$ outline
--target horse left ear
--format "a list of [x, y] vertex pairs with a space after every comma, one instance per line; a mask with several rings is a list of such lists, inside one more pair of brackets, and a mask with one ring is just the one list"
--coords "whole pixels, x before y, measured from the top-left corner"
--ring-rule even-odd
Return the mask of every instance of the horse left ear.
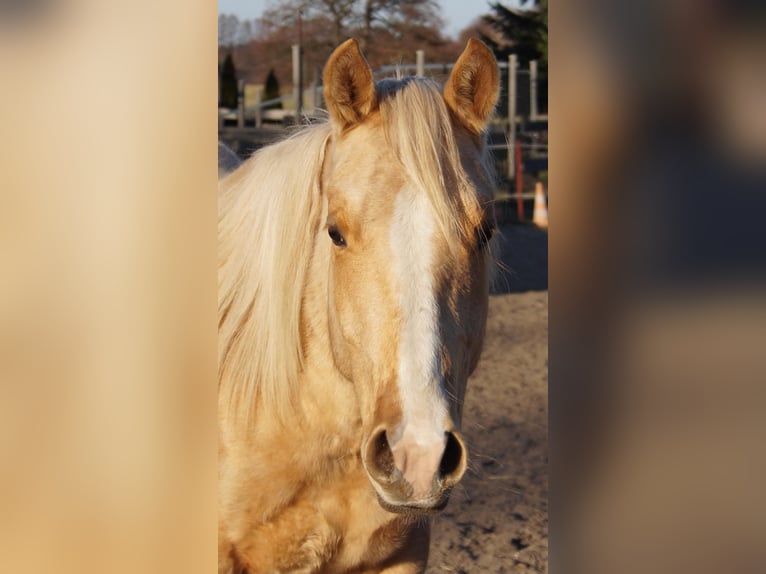
[[377, 105], [374, 82], [371, 69], [360, 51], [357, 41], [353, 39], [349, 39], [339, 46], [331, 55], [324, 69], [323, 77], [325, 98], [331, 118], [342, 128], [350, 126], [363, 120]]
[[481, 133], [486, 127], [490, 116], [497, 102], [499, 90], [499, 78], [497, 65], [493, 55], [486, 45], [476, 39], [469, 39], [466, 47], [454, 66], [444, 89], [444, 98], [447, 104], [461, 122], [469, 129], [477, 134]]

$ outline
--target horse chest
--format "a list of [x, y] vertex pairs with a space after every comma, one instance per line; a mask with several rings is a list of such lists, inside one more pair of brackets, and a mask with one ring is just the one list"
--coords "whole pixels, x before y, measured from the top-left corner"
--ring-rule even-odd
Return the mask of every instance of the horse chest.
[[292, 502], [269, 520], [253, 529], [247, 539], [238, 545], [238, 555], [250, 574], [305, 573], [340, 574], [356, 570], [361, 567], [372, 568], [381, 563], [401, 546], [412, 522], [403, 516], [387, 512], [380, 507], [362, 468], [334, 476], [331, 483], [308, 484]]

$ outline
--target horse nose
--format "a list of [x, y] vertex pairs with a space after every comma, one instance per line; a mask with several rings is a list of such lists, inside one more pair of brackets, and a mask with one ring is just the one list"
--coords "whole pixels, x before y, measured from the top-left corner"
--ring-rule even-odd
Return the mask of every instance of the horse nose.
[[438, 504], [446, 497], [451, 489], [463, 477], [467, 464], [467, 453], [462, 439], [457, 431], [450, 431], [424, 438], [406, 430], [398, 440], [391, 446], [386, 429], [380, 429], [372, 435], [365, 453], [365, 465], [370, 476], [387, 495], [388, 503], [408, 505], [421, 503], [425, 506]]
[[435, 488], [440, 488], [445, 483], [450, 486], [456, 484], [462, 476], [465, 470], [467, 456], [461, 441], [455, 432], [449, 431], [431, 440], [421, 441], [415, 436], [404, 435], [396, 444], [391, 447], [395, 466], [413, 489], [413, 497], [417, 499], [426, 498], [432, 494]]

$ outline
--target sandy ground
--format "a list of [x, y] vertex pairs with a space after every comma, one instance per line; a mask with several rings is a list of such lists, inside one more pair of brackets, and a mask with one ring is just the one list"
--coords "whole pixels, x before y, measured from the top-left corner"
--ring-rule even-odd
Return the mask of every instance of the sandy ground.
[[464, 413], [463, 432], [469, 446], [471, 463], [469, 470], [444, 513], [434, 520], [428, 574], [446, 573], [483, 574], [547, 572], [548, 525], [547, 480], [547, 376], [548, 363], [547, 340], [548, 304], [547, 281], [547, 234], [532, 227], [515, 225], [501, 228], [498, 257], [510, 269], [498, 277], [496, 293], [491, 296], [486, 338], [481, 362], [469, 383]]

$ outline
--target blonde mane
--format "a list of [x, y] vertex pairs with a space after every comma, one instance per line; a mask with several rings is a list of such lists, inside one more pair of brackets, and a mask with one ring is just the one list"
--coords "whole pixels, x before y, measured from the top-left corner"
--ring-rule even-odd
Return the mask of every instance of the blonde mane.
[[220, 395], [237, 414], [249, 416], [259, 393], [264, 401], [279, 410], [284, 409], [284, 398], [295, 383], [301, 366], [300, 339], [300, 312], [303, 287], [322, 209], [322, 202], [319, 179], [326, 145], [331, 132], [329, 124], [321, 124], [306, 129], [286, 140], [260, 150], [238, 171], [222, 182], [219, 198], [218, 242], [218, 355]]
[[[220, 184], [218, 232], [219, 400], [234, 415], [249, 419], [258, 400], [276, 416], [285, 416], [294, 395], [302, 365], [300, 315], [308, 268], [326, 199], [321, 196], [320, 181], [325, 152], [334, 127], [327, 121], [305, 128], [286, 140], [261, 150]], [[386, 144], [393, 150], [409, 180], [429, 197], [443, 234], [456, 246], [469, 230], [459, 216], [475, 198], [462, 167], [449, 112], [437, 84], [422, 78], [400, 80], [385, 80], [376, 85]], [[487, 178], [491, 178], [486, 162], [482, 160]]]

